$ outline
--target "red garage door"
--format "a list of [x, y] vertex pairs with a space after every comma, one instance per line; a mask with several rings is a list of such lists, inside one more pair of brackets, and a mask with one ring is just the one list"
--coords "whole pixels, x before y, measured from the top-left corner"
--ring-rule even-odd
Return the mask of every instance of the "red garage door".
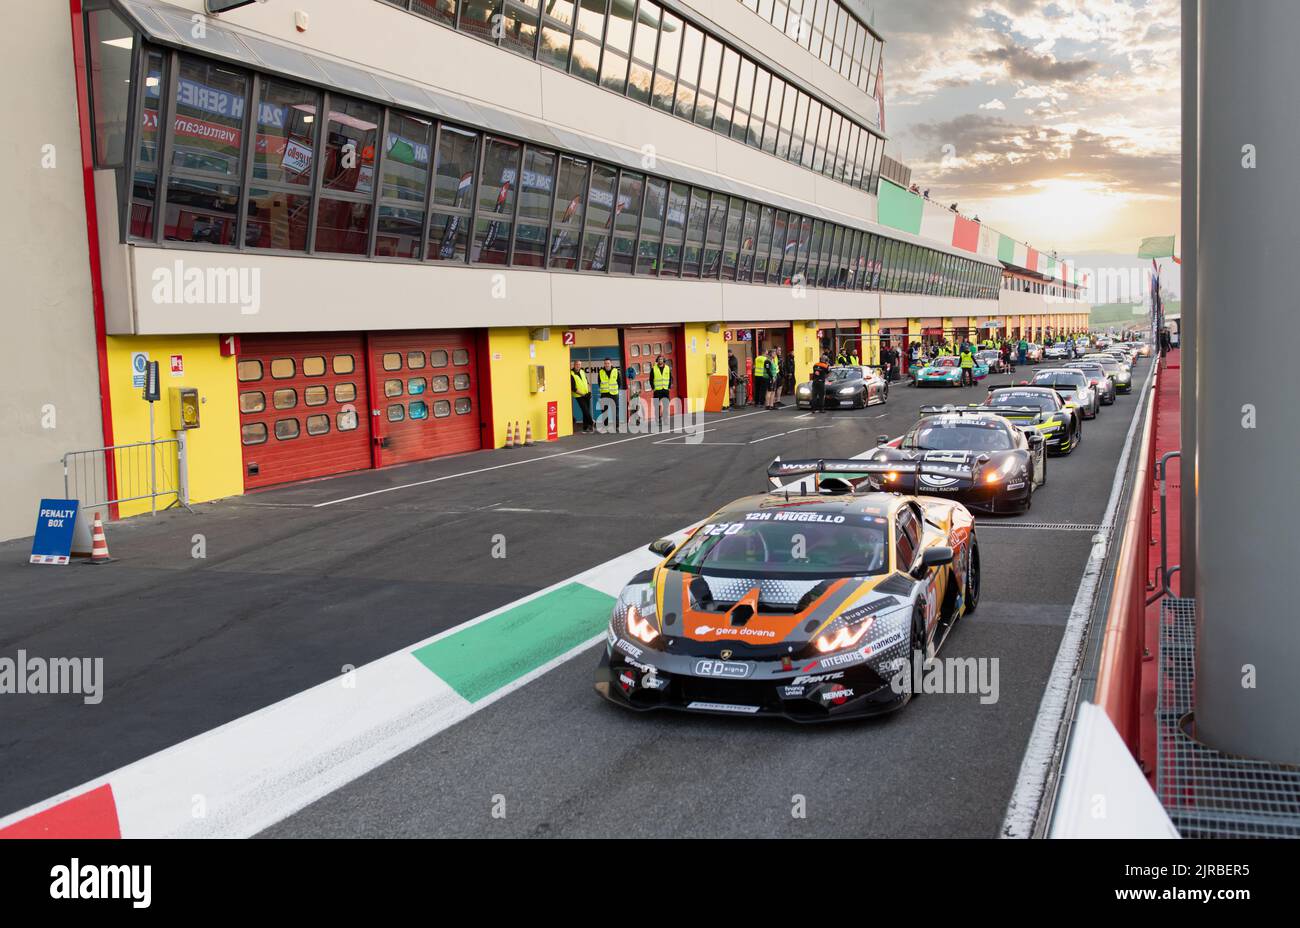
[[657, 356], [662, 355], [673, 369], [673, 396], [681, 396], [683, 391], [684, 359], [679, 356], [678, 339], [681, 333], [679, 327], [648, 327], [636, 328], [628, 327], [623, 332], [625, 366], [629, 369], [635, 369], [635, 376], [629, 378], [628, 388], [633, 397], [644, 391], [648, 400], [653, 394], [650, 377], [650, 370]]
[[370, 340], [371, 389], [378, 415], [373, 418], [373, 429], [379, 443], [379, 466], [394, 464], [479, 449], [481, 445], [478, 378], [475, 367], [474, 331], [455, 330], [372, 334]]
[[369, 409], [363, 336], [356, 334], [243, 336], [237, 367], [245, 488], [254, 488], [371, 467]]

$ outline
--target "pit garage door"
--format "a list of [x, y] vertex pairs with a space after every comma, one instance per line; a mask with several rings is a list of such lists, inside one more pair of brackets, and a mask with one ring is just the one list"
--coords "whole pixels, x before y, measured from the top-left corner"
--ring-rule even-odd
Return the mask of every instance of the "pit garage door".
[[481, 445], [479, 387], [475, 359], [475, 333], [471, 330], [371, 334], [370, 339], [371, 390], [376, 411], [372, 424], [378, 447], [378, 466], [384, 466], [479, 449]]
[[636, 371], [628, 380], [628, 389], [633, 398], [645, 391], [648, 401], [652, 395], [650, 370], [657, 356], [661, 354], [671, 365], [673, 372], [672, 396], [681, 396], [684, 388], [684, 358], [680, 357], [678, 340], [681, 333], [679, 327], [628, 327], [623, 332], [625, 365], [629, 371]]
[[367, 390], [364, 339], [360, 334], [243, 336], [237, 369], [245, 489], [249, 489], [371, 467], [369, 399]]

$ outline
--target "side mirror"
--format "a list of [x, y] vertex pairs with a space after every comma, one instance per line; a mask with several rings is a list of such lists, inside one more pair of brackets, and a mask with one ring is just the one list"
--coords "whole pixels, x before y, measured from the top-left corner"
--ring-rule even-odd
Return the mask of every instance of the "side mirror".
[[889, 440], [889, 435], [877, 435], [877, 447], [885, 445]]
[[673, 551], [676, 546], [672, 539], [668, 538], [661, 538], [648, 545], [648, 551], [660, 557], [667, 557]]
[[1036, 448], [1042, 445], [1045, 439], [1039, 432], [1031, 432], [1027, 434], [1028, 445], [1032, 448]]
[[929, 569], [951, 563], [954, 557], [953, 548], [945, 546], [936, 546], [925, 550], [922, 554], [920, 563], [913, 574], [919, 579], [924, 576]]

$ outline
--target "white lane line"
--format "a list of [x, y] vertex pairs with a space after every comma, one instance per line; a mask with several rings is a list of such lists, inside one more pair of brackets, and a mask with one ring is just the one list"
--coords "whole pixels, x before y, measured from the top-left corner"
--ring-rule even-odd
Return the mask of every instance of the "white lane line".
[[786, 432], [782, 432], [760, 438], [759, 439], [751, 440], [748, 444], [753, 444], [768, 440], [772, 438], [780, 437], [786, 435]]
[[[1108, 503], [1083, 572], [1057, 654], [1040, 705], [1000, 833], [1006, 838], [1027, 838], [1032, 836], [1034, 825], [1045, 797], [1048, 776], [1057, 750], [1057, 742], [1067, 710], [1074, 677], [1081, 659], [1090, 617], [1097, 595], [1116, 513], [1137, 429], [1154, 374], [1154, 365], [1149, 371], [1141, 394], [1144, 401], [1136, 404], [1116, 471]], [[1156, 414], [1152, 403], [1151, 415]]]
[[[652, 432], [587, 447], [506, 463], [380, 489], [315, 504], [311, 508], [321, 508], [396, 491], [489, 472], [505, 468], [544, 461], [575, 454], [587, 454], [600, 449], [663, 434], [659, 432]], [[718, 422], [718, 427], [767, 411], [767, 409], [734, 416]]]

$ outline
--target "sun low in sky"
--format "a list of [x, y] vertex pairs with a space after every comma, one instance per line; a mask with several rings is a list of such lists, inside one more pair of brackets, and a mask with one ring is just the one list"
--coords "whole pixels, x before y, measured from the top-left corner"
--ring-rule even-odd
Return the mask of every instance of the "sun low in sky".
[[1179, 212], [1180, 114], [1179, 0], [874, 0], [875, 24], [885, 38], [886, 129], [894, 155], [913, 168], [913, 180], [938, 199], [1040, 249], [1073, 255], [1101, 252], [1133, 253], [1141, 237], [1177, 232]]

